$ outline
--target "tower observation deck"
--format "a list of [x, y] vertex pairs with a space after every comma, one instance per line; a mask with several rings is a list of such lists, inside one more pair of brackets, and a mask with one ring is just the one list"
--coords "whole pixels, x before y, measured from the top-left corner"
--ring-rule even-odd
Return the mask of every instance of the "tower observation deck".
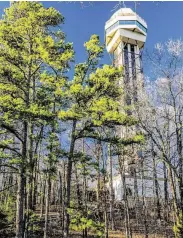
[[124, 88], [126, 92], [126, 104], [129, 105], [134, 101], [138, 101], [138, 85], [142, 85], [143, 78], [141, 58], [141, 52], [144, 46], [146, 40], [147, 32], [147, 24], [142, 18], [129, 8], [121, 8], [112, 15], [110, 19], [106, 22], [105, 27], [105, 41], [107, 50], [112, 56], [113, 61], [113, 65], [117, 67], [119, 66], [123, 66], [124, 74], [123, 81], [125, 86]]

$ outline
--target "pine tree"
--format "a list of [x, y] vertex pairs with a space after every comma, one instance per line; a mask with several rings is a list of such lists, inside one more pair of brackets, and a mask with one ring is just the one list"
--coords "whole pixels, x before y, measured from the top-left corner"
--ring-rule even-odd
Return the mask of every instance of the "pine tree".
[[25, 204], [27, 207], [31, 197], [30, 190], [28, 191], [29, 197], [27, 203], [25, 189], [27, 184], [32, 178], [34, 170], [37, 144], [40, 140], [42, 127], [47, 126], [51, 120], [55, 120], [56, 112], [52, 112], [53, 103], [60, 102], [62, 95], [62, 90], [67, 79], [63, 74], [69, 69], [69, 63], [73, 58], [74, 52], [70, 43], [65, 43], [65, 37], [59, 26], [65, 21], [60, 13], [53, 8], [44, 8], [42, 4], [35, 2], [15, 2], [6, 10], [0, 25], [0, 44], [1, 46], [0, 59], [0, 126], [3, 134], [8, 134], [8, 139], [0, 142], [0, 148], [6, 153], [11, 153], [12, 157], [8, 162], [14, 165], [18, 170], [17, 212], [16, 217], [16, 237], [23, 237], [25, 228]]
[[119, 138], [109, 137], [102, 136], [96, 129], [103, 127], [112, 127], [123, 124], [126, 125], [132, 125], [136, 123], [136, 121], [132, 116], [128, 116], [125, 112], [123, 113], [119, 111], [120, 103], [119, 101], [122, 91], [119, 85], [119, 80], [122, 75], [122, 68], [116, 68], [112, 66], [105, 65], [101, 68], [97, 68], [99, 65], [99, 61], [102, 56], [103, 51], [103, 47], [100, 43], [98, 35], [93, 35], [88, 42], [85, 43], [85, 46], [87, 54], [87, 62], [76, 65], [75, 70], [74, 79], [69, 83], [68, 88], [65, 92], [66, 96], [70, 99], [70, 104], [65, 110], [61, 110], [59, 114], [59, 118], [64, 121], [71, 121], [72, 125], [67, 170], [67, 186], [66, 203], [65, 210], [66, 208], [65, 229], [65, 237], [68, 237], [70, 220], [69, 215], [67, 211], [70, 207], [71, 193], [71, 178], [73, 166], [73, 161], [76, 141], [82, 138], [88, 138], [97, 139], [101, 141], [109, 142], [115, 140], [120, 142]]

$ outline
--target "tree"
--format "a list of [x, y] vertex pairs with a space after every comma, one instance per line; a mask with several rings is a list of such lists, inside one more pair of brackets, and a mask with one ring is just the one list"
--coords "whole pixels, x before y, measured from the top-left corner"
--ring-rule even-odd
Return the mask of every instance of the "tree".
[[[40, 3], [32, 2], [15, 2], [6, 10], [0, 25], [0, 41], [1, 47], [0, 60], [1, 64], [0, 69], [0, 110], [1, 114], [0, 123], [1, 131], [4, 135], [8, 134], [8, 138], [14, 138], [14, 140], [9, 139], [1, 141], [0, 146], [2, 153], [11, 153], [12, 157], [8, 162], [14, 165], [18, 170], [17, 212], [16, 217], [16, 237], [23, 237], [24, 232], [25, 214], [25, 205], [29, 206], [26, 201], [26, 183], [32, 179], [32, 175], [34, 170], [37, 144], [42, 136], [41, 131], [43, 126], [48, 125], [51, 120], [54, 120], [56, 113], [51, 110], [53, 103], [58, 102], [62, 97], [61, 89], [64, 85], [66, 81], [64, 74], [69, 69], [69, 63], [73, 58], [73, 52], [72, 45], [64, 42], [64, 34], [60, 31], [59, 26], [64, 20], [61, 14], [53, 8], [46, 9]], [[30, 200], [31, 195], [29, 190], [29, 198]], [[27, 180], [30, 175], [31, 179]]]
[[[141, 102], [137, 108], [138, 117], [142, 128], [153, 145], [153, 154], [157, 156], [162, 162], [162, 168], [164, 163], [168, 171], [172, 193], [175, 217], [179, 225], [178, 233], [178, 237], [181, 237], [183, 225], [182, 215], [183, 209], [183, 166], [182, 141], [183, 103], [183, 88], [182, 71], [183, 67], [182, 63], [183, 49], [183, 42], [179, 40], [174, 41], [170, 40], [164, 44], [157, 44], [155, 51], [151, 54], [146, 55], [150, 61], [152, 66], [155, 66], [155, 70], [153, 76], [155, 77], [155, 81], [150, 81], [146, 84], [147, 94], [142, 93]], [[177, 193], [177, 187], [178, 189], [178, 196]]]

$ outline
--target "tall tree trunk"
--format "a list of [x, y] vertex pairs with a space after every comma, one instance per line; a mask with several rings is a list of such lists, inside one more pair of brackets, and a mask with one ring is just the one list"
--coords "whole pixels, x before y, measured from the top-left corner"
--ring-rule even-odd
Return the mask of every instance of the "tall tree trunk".
[[66, 194], [66, 165], [64, 161], [63, 163], [63, 194], [62, 209], [62, 234], [64, 233], [65, 225], [65, 208]]
[[61, 224], [61, 229], [63, 232], [63, 221], [62, 217], [63, 201], [63, 182], [61, 172], [60, 170], [58, 174], [59, 178], [59, 182], [58, 195], [58, 207]]
[[32, 122], [29, 121], [28, 126], [27, 146], [28, 156], [27, 160], [29, 167], [29, 174], [27, 177], [27, 181], [26, 192], [27, 190], [26, 199], [26, 207], [25, 222], [24, 220], [25, 226], [25, 237], [29, 237], [29, 232], [34, 228], [30, 226], [30, 216], [31, 210], [33, 210], [32, 196], [33, 192], [33, 173], [34, 169], [33, 152], [33, 136], [32, 138], [33, 132], [33, 127], [34, 129]]
[[18, 177], [18, 186], [16, 206], [17, 206], [16, 213], [16, 238], [23, 238], [24, 236], [24, 228], [25, 230], [24, 217], [25, 199], [25, 191], [26, 179], [25, 175], [26, 169], [25, 171], [27, 152], [27, 134], [28, 127], [27, 122], [24, 122], [23, 126], [24, 136], [22, 146], [22, 162], [20, 170], [20, 173]]
[[167, 221], [168, 221], [169, 214], [168, 209], [168, 185], [167, 174], [167, 170], [166, 165], [167, 164], [163, 163], [163, 167], [164, 181], [164, 220]]
[[43, 132], [44, 126], [42, 125], [39, 133], [39, 137], [37, 141], [36, 142], [34, 153], [34, 161], [35, 159], [34, 165], [34, 169], [33, 173], [34, 171], [33, 182], [33, 192], [32, 196], [33, 198], [32, 197], [33, 205], [33, 211], [34, 209], [34, 204], [35, 206], [38, 202], [38, 191], [39, 183], [37, 183], [39, 175], [39, 162], [41, 157], [42, 141]]
[[96, 152], [97, 167], [97, 202], [98, 212], [99, 214], [100, 204], [100, 198], [101, 186], [101, 182], [100, 167], [100, 163], [101, 149], [101, 145], [100, 141], [97, 141], [96, 147], [96, 151], [95, 154]]
[[142, 191], [143, 205], [144, 221], [144, 227], [145, 231], [144, 238], [148, 238], [148, 233], [147, 218], [147, 213], [146, 200], [144, 190], [145, 190], [144, 185], [144, 161], [142, 161], [142, 168], [141, 175], [142, 187]]
[[[84, 161], [83, 168], [83, 195], [82, 202], [84, 206], [84, 213], [86, 217], [87, 218], [88, 218], [88, 214], [87, 199], [87, 184], [86, 165]], [[86, 238], [88, 237], [88, 231], [86, 227], [83, 231], [83, 237]], [[84, 155], [85, 152], [84, 139], [83, 137], [82, 144], [82, 151]]]
[[126, 179], [125, 174], [124, 159], [125, 159], [123, 155], [122, 155], [118, 157], [120, 172], [122, 184], [123, 190], [123, 196], [125, 207], [124, 211], [125, 213], [125, 226], [126, 234], [126, 238], [132, 238], [132, 234], [130, 224], [129, 207], [128, 203], [126, 187]]
[[79, 182], [78, 173], [76, 163], [74, 163], [74, 168], [75, 172], [74, 170], [76, 181], [76, 190], [78, 203], [78, 207], [80, 208], [82, 204], [82, 199], [80, 191], [80, 187]]
[[50, 188], [50, 181], [48, 180], [50, 180], [49, 176], [50, 178], [49, 174], [47, 174], [46, 181], [46, 186], [45, 201], [45, 221], [44, 234], [44, 238], [45, 238], [49, 237], [47, 236], [48, 230], [48, 224], [49, 208], [50, 193], [49, 195]]
[[104, 204], [104, 213], [105, 229], [105, 238], [108, 238], [109, 237], [108, 230], [109, 232], [108, 221], [107, 210], [108, 212], [107, 203], [107, 199], [108, 193], [107, 195], [106, 180], [106, 168], [104, 159], [103, 148], [101, 144], [101, 155], [102, 159], [103, 171], [103, 188]]
[[41, 198], [40, 205], [40, 218], [42, 218], [44, 210], [44, 202], [45, 198], [44, 200], [45, 196], [46, 184], [46, 182], [42, 177], [41, 186], [41, 196], [40, 200]]
[[172, 191], [173, 203], [174, 213], [177, 220], [178, 218], [178, 208], [177, 197], [175, 184], [173, 178], [172, 171], [170, 167], [168, 167], [168, 174], [170, 182], [170, 186]]
[[155, 193], [156, 196], [155, 197], [156, 204], [157, 210], [157, 219], [160, 219], [161, 221], [161, 208], [159, 196], [159, 191], [158, 187], [159, 187], [157, 175], [156, 164], [155, 160], [155, 156], [154, 151], [152, 151], [153, 163], [153, 175], [154, 179]]
[[66, 177], [67, 183], [66, 195], [65, 210], [65, 218], [64, 233], [64, 237], [68, 238], [69, 234], [70, 217], [68, 212], [67, 209], [70, 208], [71, 190], [71, 178], [72, 174], [73, 156], [75, 144], [75, 137], [76, 123], [78, 123], [74, 120], [73, 122], [71, 136], [70, 150], [70, 154], [68, 159], [67, 170], [67, 179]]
[[183, 138], [182, 133], [182, 120], [181, 122], [182, 115], [179, 115], [179, 118], [177, 122], [177, 118], [176, 107], [175, 98], [174, 100], [174, 104], [175, 116], [176, 134], [177, 145], [178, 159], [179, 168], [178, 171], [178, 181], [179, 193], [180, 199], [179, 218], [179, 222], [181, 225], [179, 233], [180, 233], [180, 237], [182, 236], [183, 232], [183, 158], [182, 154], [183, 150], [182, 143]]
[[25, 183], [26, 179], [25, 178], [25, 174], [24, 169], [21, 169], [20, 174], [18, 177], [18, 184], [17, 199], [16, 204], [17, 202], [16, 217], [16, 238], [23, 238], [24, 236], [24, 207], [25, 191]]
[[111, 144], [109, 144], [108, 147], [109, 164], [109, 176], [110, 192], [110, 215], [111, 229], [113, 230], [115, 229], [114, 218], [114, 195], [113, 180], [113, 165], [112, 161], [111, 148]]
[[39, 169], [38, 160], [40, 159], [35, 159], [34, 173], [33, 180], [33, 186], [32, 201], [33, 205], [32, 203], [32, 209], [35, 210], [35, 207], [37, 203], [38, 195], [38, 183], [36, 182], [40, 181], [38, 179], [38, 173]]

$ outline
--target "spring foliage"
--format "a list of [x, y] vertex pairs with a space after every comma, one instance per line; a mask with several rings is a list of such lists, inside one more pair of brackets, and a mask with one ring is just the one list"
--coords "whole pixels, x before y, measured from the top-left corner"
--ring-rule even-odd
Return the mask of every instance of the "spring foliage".
[[[42, 4], [35, 2], [26, 2], [22, 1], [12, 3], [11, 7], [6, 9], [0, 25], [0, 134], [1, 138], [0, 147], [1, 163], [17, 172], [18, 183], [17, 204], [17, 237], [23, 237], [23, 224], [27, 221], [27, 226], [38, 219], [31, 210], [34, 204], [25, 206], [26, 195], [31, 202], [35, 191], [38, 165], [43, 165], [41, 173], [46, 172], [47, 180], [53, 180], [56, 175], [58, 161], [67, 158], [71, 165], [71, 169], [67, 176], [71, 178], [72, 168], [72, 162], [74, 158], [83, 163], [83, 158], [87, 158], [74, 150], [74, 144], [76, 140], [85, 137], [102, 141], [123, 144], [139, 143], [143, 141], [143, 135], [138, 135], [127, 140], [111, 137], [102, 137], [98, 130], [106, 127], [114, 129], [117, 125], [129, 126], [137, 124], [137, 120], [120, 109], [120, 99], [123, 92], [119, 82], [122, 76], [122, 69], [107, 65], [99, 66], [100, 60], [103, 54], [104, 48], [97, 35], [92, 35], [84, 45], [87, 54], [86, 61], [75, 65], [73, 79], [69, 79], [67, 74], [74, 59], [74, 53], [73, 44], [65, 42], [65, 36], [60, 27], [64, 22], [63, 16], [54, 8], [44, 8]], [[70, 227], [75, 230], [90, 229], [97, 232], [100, 237], [103, 233], [103, 224], [87, 218], [80, 210], [71, 221]], [[60, 141], [62, 137], [59, 126], [65, 124], [70, 125], [71, 121], [75, 126], [73, 131], [72, 150], [68, 152], [66, 148], [61, 148]], [[86, 174], [90, 173], [89, 167]], [[30, 217], [25, 221], [25, 216]], [[68, 184], [66, 190], [70, 189]], [[68, 201], [68, 210], [70, 205]]]

